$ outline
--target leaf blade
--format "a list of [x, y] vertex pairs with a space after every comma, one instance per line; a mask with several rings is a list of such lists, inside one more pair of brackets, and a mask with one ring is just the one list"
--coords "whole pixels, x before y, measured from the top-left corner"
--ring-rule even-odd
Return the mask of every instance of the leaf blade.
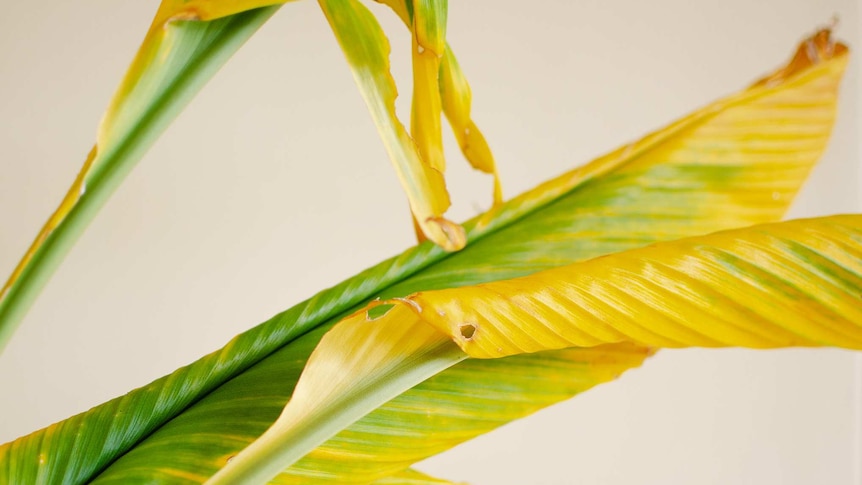
[[419, 149], [395, 114], [395, 101], [397, 90], [390, 72], [388, 40], [371, 12], [356, 0], [320, 0], [319, 3], [344, 53], [360, 91], [372, 116], [402, 185], [407, 193], [411, 208], [417, 223], [427, 238], [449, 251], [459, 250], [467, 243], [462, 227], [442, 217], [450, 203], [442, 173], [423, 159]]
[[277, 7], [267, 7], [208, 22], [175, 20], [165, 24], [155, 23], [146, 37], [99, 126], [96, 143], [65, 197], [45, 224], [0, 291], [0, 352], [49, 278], [101, 207], [149, 147], [196, 92], [259, 27], [276, 11]]
[[[420, 382], [466, 358], [452, 342], [430, 328], [422, 328], [412, 314], [397, 307], [379, 321], [370, 321], [364, 311], [347, 318], [325, 335], [310, 357], [293, 392], [290, 403], [264, 434], [239, 453], [205, 483], [212, 485], [239, 483], [267, 483], [310, 451], [375, 408]], [[352, 352], [333, 355], [328, 350], [352, 347]]]
[[[450, 46], [446, 43], [443, 47], [443, 54], [439, 68], [439, 94], [442, 105], [442, 109], [448, 120], [462, 153], [473, 168], [492, 175], [494, 179], [493, 205], [497, 206], [503, 202], [502, 186], [494, 158], [487, 141], [471, 117], [472, 93], [470, 86]], [[415, 9], [412, 3], [406, 0], [375, 0], [390, 7], [408, 28], [411, 32], [415, 31], [413, 16]]]
[[[575, 346], [582, 347], [627, 342], [650, 347], [726, 347], [773, 348], [793, 346], [829, 346], [862, 349], [862, 307], [859, 303], [859, 290], [862, 286], [862, 216], [837, 216], [757, 226], [659, 244], [549, 270], [518, 279], [489, 283], [475, 287], [416, 294], [407, 299], [422, 318], [457, 342], [471, 357], [490, 358]], [[464, 326], [473, 330], [465, 335]]]
[[451, 482], [447, 480], [433, 477], [413, 469], [407, 469], [395, 475], [378, 480], [372, 485], [455, 485], [455, 482]]
[[[89, 462], [114, 463], [99, 478], [106, 483], [113, 477], [147, 479], [172, 469], [166, 480], [207, 467], [213, 471], [267, 428], [287, 401], [303, 364], [324, 331], [346, 312], [375, 297], [402, 297], [416, 291], [456, 287], [528, 274], [653, 242], [779, 218], [790, 201], [782, 199], [764, 208], [756, 204], [771, 198], [772, 186], [762, 183], [763, 158], [746, 158], [753, 175], [748, 178], [738, 156], [727, 150], [703, 150], [703, 158], [709, 162], [673, 167], [671, 179], [662, 162], [673, 163], [673, 137], [688, 137], [719, 113], [730, 112], [751, 93], [731, 97], [630, 145], [547, 183], [466, 224], [471, 243], [465, 250], [452, 255], [431, 244], [420, 245], [304, 302], [234, 339], [227, 347], [152, 384], [64, 422], [0, 448], [0, 463], [23, 475], [37, 469], [56, 477], [77, 466], [99, 469]], [[834, 102], [845, 54], [831, 60], [826, 59], [758, 92], [771, 96], [806, 97], [814, 85], [832, 98], [812, 108], [814, 113], [834, 114]], [[408, 465], [385, 463], [385, 440], [394, 431], [378, 420], [376, 433], [365, 422], [356, 423], [365, 433], [363, 439], [381, 461], [367, 464], [344, 453], [335, 471], [344, 475], [321, 477], [298, 463], [279, 480], [342, 480], [353, 472], [373, 478]], [[807, 168], [781, 163], [771, 170], [771, 176], [787, 185], [802, 184]], [[464, 421], [458, 439], [463, 441], [503, 423]], [[415, 453], [404, 460], [416, 460], [440, 449], [424, 449], [422, 429], [404, 439]], [[511, 419], [551, 403], [527, 388], [521, 411], [512, 411]], [[714, 203], [709, 210], [654, 221], [670, 207], [704, 206], [703, 201]], [[416, 409], [434, 410], [430, 395], [416, 390], [398, 398], [408, 399]], [[510, 359], [498, 360], [481, 371], [499, 370], [502, 379]], [[829, 132], [830, 122], [819, 117], [807, 126]], [[455, 376], [474, 361], [466, 361], [437, 377]], [[808, 151], [805, 166], [813, 165], [822, 147]], [[112, 443], [114, 448], [93, 450], [87, 443]], [[817, 75], [801, 83], [798, 76], [816, 70]], [[351, 430], [340, 443], [348, 443], [359, 435]], [[742, 190], [750, 194], [746, 197], [727, 197]], [[39, 464], [38, 455], [45, 450], [46, 463]], [[764, 125], [780, 121], [780, 117], [759, 122]], [[672, 180], [677, 190], [665, 190]], [[85, 441], [76, 442], [79, 430]], [[606, 205], [614, 210], [596, 210]]]

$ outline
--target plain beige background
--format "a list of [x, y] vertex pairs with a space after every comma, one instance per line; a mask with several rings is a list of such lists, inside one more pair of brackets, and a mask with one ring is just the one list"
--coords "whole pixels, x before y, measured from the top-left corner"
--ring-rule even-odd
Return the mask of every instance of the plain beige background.
[[[34, 430], [144, 384], [216, 348], [236, 334], [326, 287], [411, 245], [412, 231], [404, 198], [337, 46], [314, 1], [287, 5], [204, 90], [149, 153], [88, 230], [44, 292], [0, 360], [0, 443]], [[597, 1], [451, 1], [449, 37], [474, 88], [474, 112], [499, 160], [508, 197], [630, 140], [724, 94], [735, 91], [787, 59], [797, 41], [838, 13], [841, 37], [861, 48], [859, 3], [851, 0]], [[423, 470], [477, 484], [666, 484], [677, 483], [860, 484], [862, 378], [855, 354], [833, 350], [757, 352], [733, 351], [666, 351], [619, 380], [421, 464]], [[74, 176], [92, 142], [98, 120], [148, 24], [158, 2], [121, 0], [3, 2], [0, 17], [0, 274], [7, 275]], [[848, 75], [832, 146], [793, 210], [796, 216], [860, 210], [859, 71], [856, 59]], [[449, 151], [454, 218], [465, 219], [490, 205], [490, 181], [466, 168], [455, 149]], [[404, 109], [409, 98], [408, 39], [389, 13], [374, 5], [392, 34], [393, 54]]]

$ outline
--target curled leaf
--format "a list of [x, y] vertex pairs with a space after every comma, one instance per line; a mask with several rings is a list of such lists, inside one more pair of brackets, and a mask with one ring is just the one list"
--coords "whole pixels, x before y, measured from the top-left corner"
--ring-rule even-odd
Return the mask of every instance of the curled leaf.
[[490, 148], [484, 136], [472, 118], [472, 94], [471, 89], [452, 50], [447, 48], [440, 66], [440, 88], [444, 112], [451, 126], [456, 139], [463, 154], [473, 168], [492, 175], [494, 179], [493, 199], [495, 205], [502, 203], [503, 193], [497, 166]]
[[797, 346], [829, 346], [862, 349], [862, 215], [803, 220], [757, 226], [671, 242], [661, 243], [519, 278], [452, 290], [412, 294], [403, 305], [452, 338], [472, 357], [488, 358], [576, 346], [583, 347], [625, 342], [651, 347], [728, 347], [771, 348]]
[[[495, 206], [502, 203], [503, 195], [499, 175], [493, 155], [484, 136], [472, 118], [472, 94], [470, 86], [451, 48], [447, 43], [441, 47], [439, 43], [443, 37], [438, 33], [440, 29], [431, 29], [427, 27], [428, 20], [419, 20], [418, 28], [414, 16], [417, 8], [423, 8], [427, 2], [423, 2], [417, 7], [409, 0], [376, 0], [391, 8], [411, 31], [414, 39], [427, 39], [429, 30], [436, 33], [434, 39], [438, 45], [426, 40], [436, 52], [443, 54], [439, 62], [439, 98], [442, 103], [442, 109], [448, 120], [462, 153], [473, 168], [492, 175], [494, 179], [493, 201]], [[414, 114], [418, 94], [414, 86]], [[428, 88], [424, 85], [419, 90]], [[414, 73], [416, 71], [414, 57]], [[414, 54], [417, 49], [414, 44]], [[428, 19], [427, 15], [422, 18]]]
[[[206, 483], [211, 485], [241, 483], [266, 483], [319, 445], [375, 408], [420, 382], [466, 358], [444, 335], [420, 323], [412, 313], [399, 306], [390, 310], [384, 317], [372, 320], [364, 310], [347, 318], [325, 335], [311, 355], [289, 403], [274, 424], [259, 438], [228, 462]], [[351, 352], [342, 352], [349, 347]]]
[[430, 166], [441, 173], [445, 173], [446, 165], [443, 149], [441, 123], [442, 109], [438, 78], [441, 60], [445, 51], [445, 36], [447, 16], [447, 0], [421, 0], [414, 3], [412, 38], [413, 92], [411, 115], [411, 133], [416, 143], [423, 160]]
[[320, 0], [319, 2], [342, 49], [402, 184], [407, 194], [414, 217], [423, 234], [429, 239], [449, 251], [460, 250], [466, 243], [466, 237], [461, 226], [445, 219], [443, 215], [450, 205], [449, 197], [442, 174], [439, 170], [423, 159], [419, 149], [395, 114], [395, 100], [398, 93], [390, 72], [388, 40], [371, 12], [356, 0]]

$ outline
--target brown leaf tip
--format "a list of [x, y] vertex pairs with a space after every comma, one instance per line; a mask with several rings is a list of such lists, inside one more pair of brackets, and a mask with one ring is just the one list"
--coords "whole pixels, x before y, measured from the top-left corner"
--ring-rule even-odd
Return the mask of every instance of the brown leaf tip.
[[779, 84], [810, 67], [847, 54], [849, 49], [846, 45], [835, 40], [832, 35], [832, 29], [837, 23], [837, 18], [833, 18], [830, 25], [820, 30], [800, 43], [794, 55], [789, 63], [775, 72], [756, 82], [753, 87], [763, 86], [771, 87]]

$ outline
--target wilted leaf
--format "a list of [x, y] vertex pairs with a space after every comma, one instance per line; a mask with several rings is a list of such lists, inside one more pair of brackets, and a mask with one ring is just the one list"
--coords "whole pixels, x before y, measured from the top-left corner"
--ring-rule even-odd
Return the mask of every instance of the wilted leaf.
[[430, 163], [423, 158], [417, 146], [395, 114], [395, 100], [398, 93], [390, 71], [388, 40], [373, 15], [357, 0], [319, 0], [320, 4], [346, 57], [358, 85], [402, 184], [407, 193], [413, 215], [422, 232], [429, 239], [449, 251], [461, 249], [466, 242], [464, 232], [461, 226], [445, 219], [443, 215], [450, 204], [442, 173]]
[[[846, 61], [845, 48], [834, 45], [835, 58], [820, 57], [814, 65], [783, 75], [780, 82], [760, 86], [720, 101], [660, 131], [545, 184], [466, 224], [470, 245], [459, 253], [448, 253], [427, 243], [370, 269], [240, 335], [225, 348], [143, 388], [0, 448], [0, 472], [26, 483], [37, 476], [73, 482], [89, 480], [97, 470], [101, 483], [155, 480], [189, 483], [213, 473], [263, 432], [280, 414], [309, 355], [328, 327], [374, 298], [403, 297], [418, 291], [457, 287], [527, 275], [535, 272], [656, 242], [779, 219], [825, 146], [834, 116], [837, 87]], [[372, 481], [407, 467], [411, 463], [573, 395], [640, 363], [648, 353], [642, 347], [619, 344], [588, 349], [562, 350], [491, 360], [467, 360], [421, 384], [347, 428], [278, 477], [279, 483]], [[790, 141], [775, 140], [776, 132]]]

